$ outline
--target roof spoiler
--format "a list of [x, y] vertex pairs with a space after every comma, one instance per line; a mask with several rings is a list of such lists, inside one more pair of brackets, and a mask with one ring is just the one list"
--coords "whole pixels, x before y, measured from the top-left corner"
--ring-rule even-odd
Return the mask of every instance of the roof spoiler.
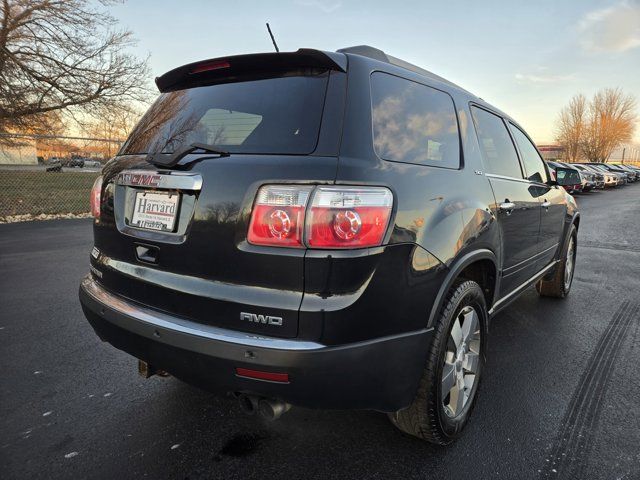
[[187, 86], [209, 83], [218, 79], [232, 77], [252, 72], [280, 70], [295, 68], [324, 68], [346, 72], [347, 60], [345, 55], [341, 53], [328, 52], [312, 49], [299, 49], [295, 52], [269, 53], [248, 54], [205, 60], [185, 65], [174, 69], [156, 78], [155, 82], [160, 92], [178, 90]]

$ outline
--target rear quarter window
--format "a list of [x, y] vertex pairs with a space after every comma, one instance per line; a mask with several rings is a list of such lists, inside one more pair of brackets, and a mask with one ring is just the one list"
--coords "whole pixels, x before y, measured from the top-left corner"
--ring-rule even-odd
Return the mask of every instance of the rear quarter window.
[[416, 164], [450, 168], [460, 168], [460, 147], [458, 126], [453, 100], [449, 95], [439, 90], [405, 79], [381, 72], [374, 72], [371, 76], [371, 85], [373, 140], [375, 152], [381, 158], [386, 160]]

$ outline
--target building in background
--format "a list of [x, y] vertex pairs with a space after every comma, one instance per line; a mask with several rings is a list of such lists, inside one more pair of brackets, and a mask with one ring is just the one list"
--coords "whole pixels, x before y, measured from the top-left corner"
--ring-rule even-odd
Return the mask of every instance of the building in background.
[[551, 144], [546, 145], [537, 145], [537, 147], [542, 156], [544, 160], [559, 160], [563, 159], [564, 155], [564, 147], [559, 145]]
[[10, 147], [0, 145], [0, 164], [23, 165], [37, 165], [38, 163], [36, 145], [36, 141], [28, 139], [24, 141], [22, 146]]

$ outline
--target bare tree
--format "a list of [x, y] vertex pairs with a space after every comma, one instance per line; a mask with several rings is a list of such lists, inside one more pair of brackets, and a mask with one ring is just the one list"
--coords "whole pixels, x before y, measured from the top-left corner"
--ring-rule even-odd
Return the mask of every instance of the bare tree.
[[583, 157], [591, 162], [605, 162], [616, 148], [632, 139], [638, 117], [636, 111], [636, 100], [631, 94], [625, 94], [620, 88], [608, 89], [599, 90], [589, 102], [583, 94], [575, 95], [569, 103], [561, 110], [557, 127], [557, 140], [565, 149], [565, 158], [569, 161], [577, 161]]
[[604, 162], [608, 159], [615, 148], [632, 139], [637, 119], [635, 98], [629, 94], [624, 94], [620, 88], [615, 89], [605, 89], [596, 93], [589, 106], [587, 126], [582, 144], [582, 150], [585, 157], [591, 162]]
[[132, 134], [123, 147], [129, 153], [142, 153], [173, 152], [175, 146], [184, 143], [184, 139], [194, 127], [198, 120], [192, 113], [180, 115], [180, 112], [190, 112], [186, 107], [188, 99], [184, 91], [179, 91], [170, 95], [164, 94], [159, 96], [132, 130]]
[[[22, 132], [47, 133], [51, 127], [65, 118], [96, 117], [107, 112], [130, 108], [131, 104], [147, 100], [149, 93], [146, 84], [149, 73], [146, 59], [139, 59], [126, 51], [135, 41], [130, 31], [116, 29], [116, 19], [88, 0], [0, 0], [0, 133]], [[110, 0], [101, 0], [102, 5], [110, 4]]]
[[119, 108], [106, 111], [87, 125], [84, 126], [83, 130], [88, 137], [105, 139], [109, 141], [103, 143], [102, 153], [109, 158], [115, 154], [119, 147], [127, 139], [141, 115], [138, 110]]
[[583, 138], [585, 127], [587, 108], [587, 98], [582, 94], [578, 94], [571, 99], [568, 105], [561, 110], [558, 122], [556, 139], [564, 148], [565, 161], [574, 162], [580, 160], [581, 150], [581, 143]]

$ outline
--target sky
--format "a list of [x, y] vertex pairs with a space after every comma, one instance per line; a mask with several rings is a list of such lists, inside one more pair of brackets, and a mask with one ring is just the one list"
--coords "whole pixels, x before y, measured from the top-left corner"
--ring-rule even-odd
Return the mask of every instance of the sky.
[[[269, 22], [281, 51], [293, 51], [303, 47], [333, 51], [347, 46], [370, 45], [449, 79], [507, 113], [520, 122], [538, 144], [553, 143], [554, 127], [560, 109], [577, 92], [590, 96], [603, 87], [619, 87], [640, 99], [640, 0], [537, 0], [533, 1], [461, 0], [424, 1], [274, 0], [261, 1], [149, 0], [130, 0], [109, 7], [111, 13], [138, 38], [135, 53], [150, 56], [150, 66], [154, 77], [184, 63], [236, 54], [261, 52], [274, 50], [264, 23]], [[640, 143], [640, 124], [633, 139]]]

